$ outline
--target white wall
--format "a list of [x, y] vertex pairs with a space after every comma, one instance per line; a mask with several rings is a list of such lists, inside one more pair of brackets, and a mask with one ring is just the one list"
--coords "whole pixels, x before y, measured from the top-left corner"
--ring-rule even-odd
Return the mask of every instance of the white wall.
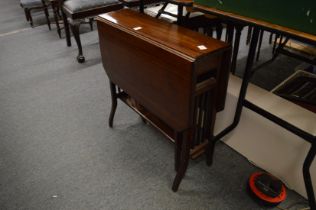
[[[305, 197], [306, 193], [303, 178], [302, 170], [303, 162], [310, 147], [309, 143], [259, 115], [244, 107], [240, 123], [234, 131], [223, 139], [225, 143], [244, 156], [252, 163], [281, 179], [287, 186]], [[247, 98], [249, 101], [266, 108], [284, 119], [287, 119], [303, 129], [316, 134], [316, 114], [308, 111], [285, 100], [259, 88], [251, 84], [248, 89]], [[233, 76], [231, 76], [229, 84], [226, 106], [224, 111], [218, 114], [215, 129], [215, 134], [232, 122], [240, 86], [240, 79]], [[311, 170], [311, 174], [314, 190], [316, 193], [316, 160], [312, 163]]]

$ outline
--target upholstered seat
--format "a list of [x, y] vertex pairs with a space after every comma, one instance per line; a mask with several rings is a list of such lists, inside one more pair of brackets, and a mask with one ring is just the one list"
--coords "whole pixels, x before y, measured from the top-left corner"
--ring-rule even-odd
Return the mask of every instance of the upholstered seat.
[[[136, 7], [140, 6], [140, 0], [119, 0], [125, 5], [123, 6], [130, 7], [134, 7], [138, 6]], [[143, 0], [143, 4], [146, 5], [156, 3], [163, 1], [161, 0]]]
[[66, 36], [67, 46], [71, 46], [71, 39], [70, 37], [69, 24], [72, 31], [74, 37], [78, 46], [78, 53], [77, 60], [80, 64], [86, 60], [83, 55], [80, 37], [79, 31], [80, 21], [81, 19], [90, 18], [90, 19], [97, 15], [116, 10], [123, 8], [123, 4], [118, 0], [59, 0], [63, 2], [62, 7], [62, 11]]
[[90, 10], [96, 9], [102, 7], [106, 7], [111, 5], [116, 4], [120, 1], [117, 0], [68, 0], [64, 2], [64, 6], [63, 7], [64, 9], [70, 11], [68, 12], [75, 13]]
[[27, 8], [39, 6], [43, 6], [42, 0], [20, 0], [20, 3], [23, 8]]

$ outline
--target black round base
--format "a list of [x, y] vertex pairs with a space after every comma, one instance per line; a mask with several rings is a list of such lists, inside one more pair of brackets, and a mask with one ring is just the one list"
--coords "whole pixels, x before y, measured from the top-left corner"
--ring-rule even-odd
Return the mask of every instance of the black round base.
[[270, 207], [272, 208], [279, 205], [282, 202], [278, 203], [271, 203], [263, 200], [258, 197], [251, 189], [249, 185], [249, 183], [247, 183], [247, 191], [249, 195], [258, 205], [266, 207]]

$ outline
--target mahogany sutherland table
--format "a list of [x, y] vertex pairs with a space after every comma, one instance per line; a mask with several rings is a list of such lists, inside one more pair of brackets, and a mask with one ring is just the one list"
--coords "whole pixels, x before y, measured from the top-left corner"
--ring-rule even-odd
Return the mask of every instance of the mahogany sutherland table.
[[174, 25], [128, 9], [118, 11], [100, 15], [97, 20], [103, 66], [110, 80], [110, 86], [112, 98], [112, 108], [109, 120], [110, 127], [112, 127], [114, 114], [117, 106], [117, 99], [120, 99], [135, 111], [145, 120], [157, 128], [170, 139], [175, 140], [175, 169], [177, 173], [172, 188], [176, 192], [188, 166], [190, 149], [203, 140], [208, 140], [212, 136], [216, 112], [224, 108], [229, 70], [230, 46], [217, 40], [201, 35], [196, 32]]

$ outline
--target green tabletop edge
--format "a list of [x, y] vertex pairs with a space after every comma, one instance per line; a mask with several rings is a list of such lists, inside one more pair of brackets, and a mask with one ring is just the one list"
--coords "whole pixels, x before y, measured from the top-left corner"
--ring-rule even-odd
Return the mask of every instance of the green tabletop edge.
[[194, 2], [201, 5], [206, 6], [212, 7], [220, 10], [244, 16], [249, 17], [279, 25], [294, 29], [303, 32], [311, 34], [316, 35], [316, 0], [302, 0], [298, 1], [294, 0], [194, 0]]

